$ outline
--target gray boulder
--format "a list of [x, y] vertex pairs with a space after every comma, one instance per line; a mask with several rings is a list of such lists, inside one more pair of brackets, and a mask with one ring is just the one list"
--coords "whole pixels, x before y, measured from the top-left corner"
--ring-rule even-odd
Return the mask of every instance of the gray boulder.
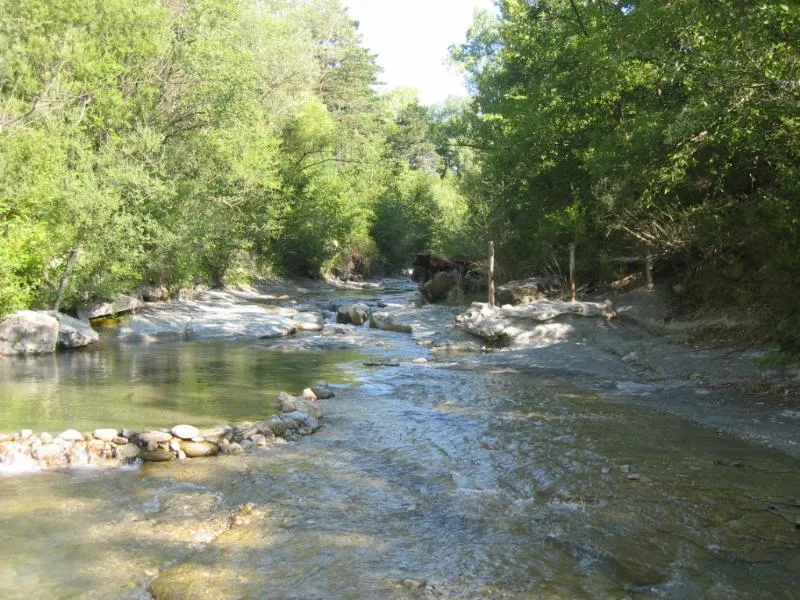
[[69, 349], [73, 348], [82, 347], [99, 341], [99, 335], [91, 326], [88, 320], [80, 320], [59, 312], [51, 311], [49, 314], [56, 318], [59, 324], [58, 343], [60, 347]]
[[350, 324], [361, 326], [370, 319], [371, 312], [368, 306], [363, 303], [355, 303], [341, 306], [337, 309], [337, 323]]
[[282, 413], [291, 413], [300, 412], [312, 415], [316, 418], [321, 418], [323, 414], [322, 408], [305, 398], [292, 396], [283, 392], [281, 392], [276, 402], [276, 406]]
[[19, 311], [4, 318], [0, 324], [0, 355], [19, 355], [51, 353], [55, 351], [59, 335], [59, 323], [57, 319], [46, 312], [30, 311]]
[[511, 281], [498, 287], [496, 291], [496, 300], [498, 305], [526, 305], [540, 300], [558, 298], [561, 294], [562, 290], [557, 279], [552, 277], [532, 277], [524, 280]]
[[112, 302], [97, 302], [78, 308], [78, 316], [82, 319], [90, 319], [113, 316], [133, 311], [143, 306], [143, 302], [135, 297], [121, 295]]
[[457, 270], [440, 272], [422, 285], [421, 292], [429, 301], [434, 302], [445, 300], [452, 291], [458, 288], [459, 280], [459, 274]]

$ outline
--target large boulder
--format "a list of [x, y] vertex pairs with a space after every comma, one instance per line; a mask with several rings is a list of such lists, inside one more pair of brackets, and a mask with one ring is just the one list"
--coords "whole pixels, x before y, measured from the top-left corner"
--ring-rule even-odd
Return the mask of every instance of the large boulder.
[[612, 319], [617, 315], [610, 300], [603, 303], [587, 302], [570, 302], [555, 300], [544, 300], [523, 306], [490, 306], [485, 303], [473, 303], [470, 308], [454, 318], [458, 327], [490, 343], [513, 344], [532, 346], [551, 345], [565, 340], [568, 334], [576, 328], [568, 323], [553, 324], [555, 320], [569, 320], [579, 317], [598, 318], [604, 320]]
[[137, 298], [130, 296], [120, 295], [114, 301], [106, 302], [97, 302], [78, 308], [78, 315], [80, 319], [91, 319], [105, 317], [112, 317], [121, 314], [133, 311], [143, 306], [143, 302]]
[[440, 301], [446, 299], [453, 289], [458, 289], [459, 283], [459, 272], [455, 270], [439, 272], [421, 286], [421, 292], [429, 301], [434, 302]]
[[25, 310], [14, 313], [4, 318], [0, 324], [0, 355], [19, 355], [51, 353], [55, 351], [59, 335], [59, 321], [54, 317], [46, 312], [32, 311]]
[[324, 320], [321, 314], [314, 312], [299, 312], [292, 316], [292, 321], [295, 327], [299, 331], [321, 331], [324, 327]]
[[540, 300], [556, 298], [561, 295], [562, 290], [557, 279], [553, 277], [532, 277], [524, 280], [511, 281], [498, 287], [496, 291], [496, 300], [498, 305], [526, 305]]
[[372, 314], [370, 320], [370, 326], [371, 328], [404, 333], [412, 333], [412, 327], [408, 324], [395, 321], [396, 312], [380, 311]]
[[58, 345], [67, 349], [85, 346], [99, 341], [99, 335], [91, 326], [88, 320], [81, 320], [62, 313], [53, 311], [49, 313], [59, 322]]
[[369, 320], [371, 312], [368, 306], [363, 303], [355, 303], [341, 306], [337, 309], [337, 323], [352, 324], [360, 326]]

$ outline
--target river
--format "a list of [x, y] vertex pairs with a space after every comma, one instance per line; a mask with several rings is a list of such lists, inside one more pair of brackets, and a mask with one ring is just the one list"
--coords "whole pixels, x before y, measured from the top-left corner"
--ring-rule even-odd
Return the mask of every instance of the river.
[[[800, 483], [798, 456], [690, 419], [599, 392], [564, 366], [556, 371], [510, 366], [495, 357], [432, 354], [403, 334], [359, 328], [359, 349], [315, 349], [292, 342], [191, 342], [144, 345], [108, 344], [95, 350], [21, 362], [5, 373], [0, 414], [15, 426], [47, 427], [148, 424], [161, 419], [202, 423], [259, 416], [279, 388], [295, 391], [319, 378], [329, 378], [338, 395], [327, 403], [323, 429], [311, 437], [245, 455], [149, 464], [141, 468], [17, 474], [0, 479], [0, 597], [5, 598], [276, 598], [415, 598], [562, 599], [575, 598], [796, 598], [800, 587]], [[365, 360], [399, 359], [398, 366], [367, 367]]]

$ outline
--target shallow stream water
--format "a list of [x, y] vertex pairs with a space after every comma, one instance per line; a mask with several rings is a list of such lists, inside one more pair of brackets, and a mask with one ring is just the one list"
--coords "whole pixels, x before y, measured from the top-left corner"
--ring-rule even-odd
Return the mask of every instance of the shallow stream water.
[[[412, 365], [411, 359], [431, 356], [403, 334], [363, 330], [363, 351], [279, 352], [274, 345], [201, 343], [105, 348], [92, 361], [129, 365], [134, 352], [150, 375], [136, 378], [128, 365], [104, 393], [117, 407], [128, 376], [136, 398], [143, 388], [158, 411], [146, 416], [133, 410], [123, 418], [201, 420], [216, 411], [231, 411], [210, 420], [247, 417], [280, 387], [294, 391], [324, 376], [336, 382], [337, 397], [327, 402], [323, 430], [300, 441], [245, 455], [147, 465], [135, 470], [53, 472], [6, 477], [0, 481], [0, 598], [58, 598], [455, 598], [530, 599], [583, 598], [797, 598], [800, 581], [800, 482], [797, 457], [674, 416], [578, 388], [567, 372], [537, 375], [487, 362], [466, 366], [455, 357]], [[95, 388], [88, 383], [109, 369], [91, 370], [70, 361], [59, 363], [58, 380], [40, 389], [71, 399]], [[30, 382], [46, 370], [34, 366], [11, 377], [30, 402], [40, 397]], [[215, 404], [189, 401], [161, 412], [159, 397], [226, 398]], [[400, 366], [364, 367], [365, 357], [400, 359]], [[168, 366], [184, 365], [178, 374]]]

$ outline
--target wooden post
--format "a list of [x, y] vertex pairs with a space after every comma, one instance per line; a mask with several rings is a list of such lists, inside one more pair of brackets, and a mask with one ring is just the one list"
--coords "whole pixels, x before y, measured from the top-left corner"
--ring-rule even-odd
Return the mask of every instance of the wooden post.
[[53, 309], [56, 313], [59, 311], [63, 296], [68, 286], [71, 273], [77, 259], [78, 255], [77, 249], [70, 250], [64, 272], [60, 281]]
[[495, 256], [494, 245], [493, 241], [489, 241], [489, 269], [488, 273], [489, 285], [489, 305], [493, 307], [495, 306], [495, 285], [494, 278]]
[[576, 302], [576, 292], [575, 269], [575, 243], [573, 242], [569, 244], [569, 264], [570, 276], [571, 298], [572, 302]]
[[652, 254], [652, 250], [648, 246], [647, 253], [645, 259], [645, 267], [646, 283], [646, 287], [648, 291], [652, 291], [654, 288], [652, 272], [653, 260]]

